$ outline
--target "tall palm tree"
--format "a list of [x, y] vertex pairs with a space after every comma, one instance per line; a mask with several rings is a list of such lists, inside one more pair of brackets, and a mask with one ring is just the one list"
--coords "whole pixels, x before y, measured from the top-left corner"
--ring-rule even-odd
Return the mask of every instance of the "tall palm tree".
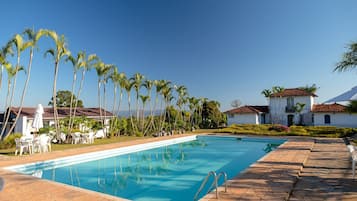
[[9, 55], [13, 56], [14, 53], [12, 47], [10, 43], [1, 49], [0, 54], [0, 85], [0, 90], [2, 86], [2, 84], [3, 72], [4, 68], [10, 68], [11, 66], [12, 65], [8, 62], [6, 57]]
[[38, 40], [46, 34], [47, 33], [42, 30], [38, 30], [40, 31], [36, 32], [32, 29], [26, 29], [24, 32], [28, 39], [29, 40], [25, 42], [23, 46], [26, 47], [30, 47], [29, 57], [29, 61], [28, 66], [26, 72], [27, 74], [24, 86], [22, 92], [20, 103], [19, 110], [14, 121], [12, 126], [8, 132], [9, 133], [11, 133], [15, 127], [19, 117], [22, 111], [24, 101], [26, 94], [27, 89], [31, 74], [32, 64], [34, 49], [37, 45]]
[[105, 103], [106, 90], [105, 88], [109, 73], [114, 67], [114, 65], [108, 64], [106, 64], [100, 60], [99, 59], [95, 65], [94, 64], [97, 73], [98, 79], [98, 102], [99, 106], [101, 123], [104, 129], [104, 123], [102, 111], [101, 93], [101, 86], [103, 83], [103, 102], [104, 110], [106, 106]]
[[69, 120], [68, 129], [68, 133], [71, 133], [71, 129], [72, 121], [73, 118], [72, 113], [74, 94], [77, 78], [77, 72], [83, 67], [84, 63], [83, 64], [84, 56], [85, 56], [83, 52], [79, 52], [77, 55], [77, 57], [73, 57], [72, 55], [68, 56], [67, 61], [70, 61], [73, 67], [73, 74], [72, 83], [71, 94], [70, 103]]
[[125, 89], [127, 77], [126, 77], [125, 73], [121, 72], [123, 73], [119, 73], [118, 78], [120, 79], [118, 80], [119, 82], [120, 89], [119, 90], [120, 95], [119, 96], [119, 101], [117, 111], [117, 115], [115, 115], [119, 117], [119, 114], [122, 101], [123, 95], [123, 89]]
[[334, 71], [342, 72], [348, 70], [355, 69], [357, 66], [357, 42], [356, 42], [349, 44], [348, 49], [343, 55], [341, 61], [337, 63], [335, 69], [334, 67]]
[[19, 71], [24, 70], [22, 67], [18, 68], [14, 67], [13, 68], [11, 64], [8, 64], [5, 69], [6, 69], [7, 75], [7, 94], [5, 104], [5, 116], [4, 114], [5, 119], [3, 120], [2, 129], [0, 135], [0, 140], [4, 135], [5, 129], [6, 129], [9, 118], [7, 116], [10, 112], [10, 105], [9, 107], [10, 101], [10, 94], [12, 86], [12, 82], [14, 77]]
[[135, 90], [136, 94], [136, 118], [138, 124], [139, 122], [139, 95], [140, 97], [139, 92], [140, 88], [141, 88], [144, 77], [144, 76], [139, 73], [137, 73], [131, 78], [130, 79], [131, 81]]
[[198, 109], [200, 101], [200, 99], [198, 99], [195, 97], [190, 97], [189, 99], [188, 97], [189, 104], [189, 108], [191, 112], [190, 124], [193, 126], [196, 126], [195, 113], [198, 113]]
[[[31, 46], [32, 44], [32, 42], [24, 42], [24, 41], [23, 37], [19, 34], [17, 34], [9, 41], [7, 46], [12, 45], [15, 47], [16, 53], [16, 59], [15, 74], [13, 74], [13, 81], [11, 91], [8, 104], [9, 103], [8, 107], [10, 108], [12, 105], [13, 100], [15, 91], [16, 89], [17, 77], [17, 73], [21, 67], [20, 64], [21, 53]], [[5, 116], [5, 121], [1, 132], [1, 136], [3, 136], [7, 124], [9, 120], [10, 115], [10, 111], [8, 111]]]
[[[116, 108], [117, 91], [118, 87], [119, 86], [120, 86], [119, 80], [120, 80], [118, 69], [119, 68], [114, 68], [110, 75], [109, 74], [109, 79], [112, 81], [113, 85], [113, 95], [114, 93], [113, 97], [114, 97], [113, 99], [112, 114], [116, 114], [114, 112]], [[110, 129], [112, 129], [112, 128], [114, 124], [114, 115], [112, 118]]]
[[163, 87], [161, 91], [161, 93], [164, 103], [163, 113], [161, 123], [160, 130], [162, 130], [164, 126], [165, 120], [166, 122], [166, 117], [167, 109], [173, 97], [172, 95], [172, 91], [171, 82], [169, 81], [164, 81], [163, 83]]
[[124, 88], [127, 94], [128, 101], [128, 105], [129, 115], [131, 122], [131, 127], [134, 132], [136, 131], [135, 125], [134, 125], [132, 116], [131, 111], [131, 92], [133, 85], [133, 83], [128, 79], [126, 79], [122, 81], [123, 83]]
[[[97, 54], [91, 54], [86, 57], [86, 53], [85, 52], [81, 52], [83, 53], [83, 58], [81, 68], [82, 71], [80, 85], [76, 96], [77, 98], [74, 104], [73, 113], [73, 117], [75, 117], [79, 99], [83, 88], [85, 77], [86, 72], [93, 68], [94, 64], [98, 59], [99, 58], [95, 55]], [[72, 130], [74, 121], [72, 121], [70, 125], [70, 130]]]
[[141, 127], [141, 132], [145, 135], [144, 131], [145, 119], [145, 113], [144, 115], [145, 107], [148, 100], [149, 102], [150, 97], [146, 95], [140, 95], [140, 98], [142, 102], [142, 114], [143, 112], [142, 116]]
[[152, 89], [154, 85], [154, 81], [146, 79], [143, 83], [142, 86], [144, 86], [146, 88], [147, 92], [148, 100], [149, 102], [150, 114], [148, 123], [144, 132], [144, 136], [146, 134], [149, 129], [151, 125], [151, 123], [153, 116], [153, 109], [152, 105], [151, 98]]
[[176, 127], [177, 119], [180, 118], [183, 120], [183, 115], [182, 117], [183, 110], [182, 108], [185, 103], [187, 95], [188, 95], [187, 90], [188, 89], [184, 86], [183, 85], [181, 86], [174, 85], [174, 89], [175, 89], [178, 96], [176, 104], [178, 108], [178, 112], [175, 118], [174, 127], [175, 129]]
[[58, 35], [55, 31], [47, 30], [43, 30], [45, 34], [51, 38], [54, 42], [55, 44], [55, 48], [50, 49], [45, 52], [45, 56], [48, 54], [52, 55], [54, 60], [54, 76], [52, 96], [53, 100], [53, 107], [55, 126], [57, 138], [59, 138], [60, 127], [58, 119], [57, 104], [56, 99], [57, 101], [57, 80], [59, 68], [59, 64], [61, 60], [70, 56], [70, 52], [67, 48], [67, 43], [65, 38], [64, 35], [58, 36]]

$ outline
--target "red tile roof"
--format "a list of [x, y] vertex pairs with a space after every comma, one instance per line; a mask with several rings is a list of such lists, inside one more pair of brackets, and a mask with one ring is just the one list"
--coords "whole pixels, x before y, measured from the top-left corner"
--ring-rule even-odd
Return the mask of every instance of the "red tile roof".
[[297, 88], [292, 88], [288, 89], [284, 89], [282, 92], [278, 93], [274, 93], [270, 96], [273, 97], [283, 97], [300, 96], [311, 96], [316, 97], [318, 96], [313, 93], [311, 93], [305, 90]]
[[316, 113], [331, 112], [338, 112], [340, 113], [347, 112], [346, 108], [347, 108], [346, 106], [335, 103], [333, 104], [317, 104], [313, 105], [313, 107], [312, 112]]
[[[100, 112], [99, 108], [77, 108], [76, 111], [76, 116], [99, 117], [100, 116]], [[36, 111], [36, 107], [23, 107], [21, 114], [30, 118], [34, 117]], [[58, 115], [60, 118], [64, 117], [68, 117], [70, 112], [69, 111], [70, 108], [58, 108], [57, 111], [58, 111]], [[45, 107], [44, 110], [43, 118], [53, 118], [53, 108], [51, 107]], [[16, 114], [20, 111], [18, 107], [12, 107], [10, 111]], [[102, 108], [102, 113], [103, 117], [105, 112], [107, 116], [112, 116], [114, 115], [110, 112], [106, 111]]]
[[244, 113], [269, 113], [269, 109], [268, 106], [255, 106], [248, 105], [244, 106], [227, 111], [225, 113], [229, 114]]

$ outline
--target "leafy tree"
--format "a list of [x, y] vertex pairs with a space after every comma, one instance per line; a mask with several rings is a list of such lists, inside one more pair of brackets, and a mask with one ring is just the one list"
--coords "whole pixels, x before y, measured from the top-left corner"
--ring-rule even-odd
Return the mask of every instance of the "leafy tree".
[[237, 100], [233, 100], [231, 103], [231, 105], [233, 108], [237, 108], [242, 104], [240, 100], [239, 99], [235, 99]]
[[347, 106], [347, 111], [351, 113], [357, 113], [357, 101], [355, 100], [352, 101], [351, 100]]
[[217, 128], [221, 125], [226, 123], [225, 116], [219, 109], [219, 102], [215, 101], [206, 101], [203, 103], [202, 118], [202, 123], [201, 127], [204, 128]]
[[[70, 107], [71, 101], [71, 99], [73, 96], [72, 107], [74, 107], [76, 101], [78, 103], [77, 107], [83, 107], [83, 101], [81, 100], [77, 100], [77, 97], [70, 92], [71, 91], [65, 90], [61, 90], [57, 92], [56, 96], [57, 98], [56, 102], [59, 108], [60, 107]], [[53, 98], [52, 96], [50, 103], [49, 101], [48, 105], [53, 106]]]

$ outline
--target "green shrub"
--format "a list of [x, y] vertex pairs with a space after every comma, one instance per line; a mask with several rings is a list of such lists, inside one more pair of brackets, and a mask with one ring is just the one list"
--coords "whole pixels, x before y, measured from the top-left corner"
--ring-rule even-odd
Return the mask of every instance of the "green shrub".
[[135, 133], [136, 137], [143, 137], [144, 136], [142, 132], [138, 131]]
[[16, 144], [15, 141], [16, 138], [19, 138], [23, 135], [20, 133], [13, 133], [15, 134], [11, 134], [5, 138], [5, 139], [0, 142], [0, 149], [6, 149], [10, 148], [15, 147]]

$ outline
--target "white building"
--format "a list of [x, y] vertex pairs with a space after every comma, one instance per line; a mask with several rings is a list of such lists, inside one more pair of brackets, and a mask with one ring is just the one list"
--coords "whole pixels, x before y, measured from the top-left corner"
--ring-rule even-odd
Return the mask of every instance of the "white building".
[[280, 124], [290, 126], [295, 124], [310, 125], [327, 125], [343, 127], [357, 127], [357, 114], [347, 112], [346, 106], [334, 103], [335, 104], [314, 104], [316, 95], [310, 92], [297, 88], [293, 88], [291, 89], [286, 89], [279, 93], [272, 94], [269, 99], [269, 106], [245, 106], [233, 109], [225, 112], [227, 115], [228, 125], [235, 124], [262, 124], [267, 123]]
[[[36, 110], [36, 107], [23, 107], [19, 118], [14, 128], [13, 132], [25, 134], [29, 132], [33, 132], [36, 131], [32, 126]], [[99, 121], [101, 119], [100, 112], [102, 116], [105, 125], [109, 125], [109, 121], [114, 115], [110, 112], [102, 109], [102, 113], [99, 108], [76, 108], [76, 116], [79, 117], [84, 116], [90, 119], [94, 119]], [[44, 126], [49, 126], [54, 124], [53, 110], [52, 106], [44, 108], [43, 121]], [[19, 107], [10, 107], [10, 121], [7, 125], [6, 130], [9, 130], [12, 125], [13, 124], [17, 114], [19, 113]], [[57, 110], [58, 114], [58, 118], [61, 119], [68, 117], [70, 113], [68, 108], [58, 108]], [[3, 122], [4, 115], [2, 114], [0, 117], [0, 122]]]

